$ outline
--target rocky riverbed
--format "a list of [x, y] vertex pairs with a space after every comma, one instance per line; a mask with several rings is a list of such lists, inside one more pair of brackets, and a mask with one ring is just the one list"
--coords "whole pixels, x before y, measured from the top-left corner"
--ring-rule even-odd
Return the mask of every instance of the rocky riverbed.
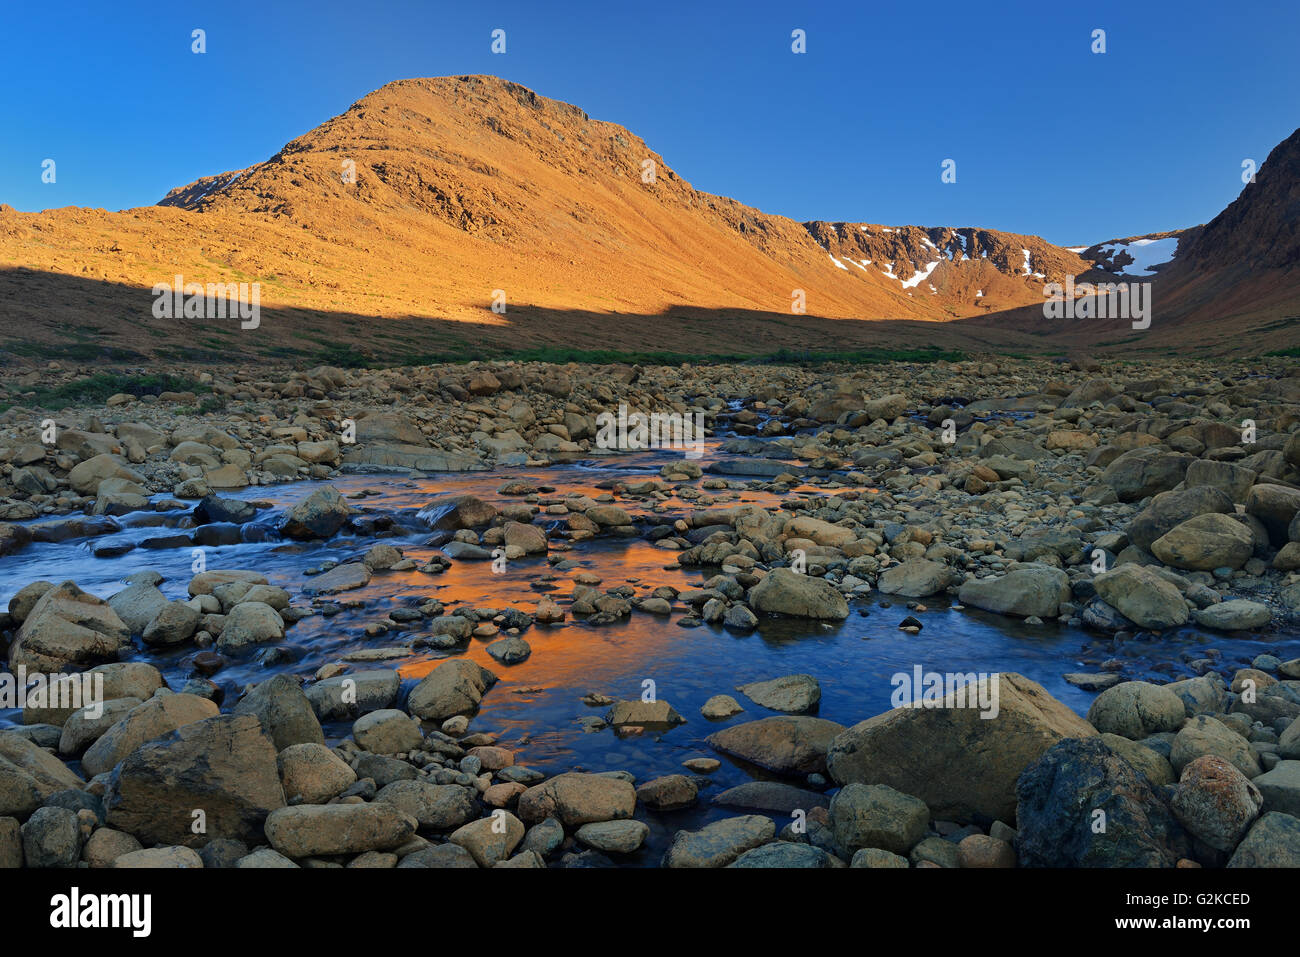
[[[50, 368], [0, 381], [13, 405], [0, 416], [0, 631], [14, 700], [0, 700], [0, 866], [618, 866], [719, 867], [1300, 866], [1300, 362], [1278, 358], [1224, 368], [1190, 361], [1111, 363], [1002, 360], [859, 367], [602, 367], [507, 363], [380, 370], [196, 369], [193, 392], [130, 393], [55, 412], [21, 404], [50, 382], [74, 382], [90, 370]], [[620, 408], [707, 424], [708, 441], [629, 450], [601, 428]], [[90, 673], [100, 706], [69, 700]]]

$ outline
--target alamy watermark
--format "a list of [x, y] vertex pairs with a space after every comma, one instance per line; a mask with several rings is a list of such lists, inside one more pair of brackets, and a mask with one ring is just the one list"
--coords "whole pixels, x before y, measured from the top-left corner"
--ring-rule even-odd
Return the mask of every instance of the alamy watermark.
[[604, 450], [633, 451], [668, 449], [683, 450], [686, 458], [697, 459], [703, 456], [705, 432], [703, 413], [655, 412], [648, 415], [635, 411], [629, 412], [627, 403], [619, 403], [617, 415], [607, 411], [596, 416], [597, 427], [596, 446]]
[[240, 318], [240, 329], [250, 330], [260, 327], [260, 282], [220, 283], [186, 283], [178, 273], [173, 284], [163, 282], [153, 285], [152, 293], [155, 298], [152, 311], [155, 318], [162, 319], [190, 318], [199, 319], [215, 319]]
[[1151, 283], [1074, 283], [1074, 275], [1067, 275], [1065, 283], [1050, 283], [1043, 287], [1044, 295], [1048, 297], [1043, 306], [1043, 315], [1049, 319], [1097, 319], [1116, 318], [1132, 320], [1132, 328], [1142, 331], [1150, 327], [1152, 310]]
[[924, 671], [921, 665], [915, 665], [912, 672], [896, 672], [890, 682], [895, 687], [890, 701], [894, 708], [959, 709], [978, 709], [982, 719], [995, 719], [999, 712], [999, 673], [944, 673]]
[[85, 709], [85, 716], [93, 720], [102, 717], [104, 701], [104, 674], [100, 672], [86, 672], [71, 674], [37, 672], [28, 678], [26, 666], [18, 665], [14, 672], [0, 673], [0, 709], [47, 708], [77, 710]]

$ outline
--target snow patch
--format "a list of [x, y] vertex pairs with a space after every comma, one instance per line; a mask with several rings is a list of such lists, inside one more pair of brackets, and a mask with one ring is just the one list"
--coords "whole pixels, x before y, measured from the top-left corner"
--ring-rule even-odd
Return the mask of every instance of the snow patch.
[[1155, 266], [1162, 265], [1172, 260], [1176, 255], [1179, 242], [1177, 237], [1170, 237], [1163, 239], [1142, 239], [1127, 243], [1114, 243], [1101, 247], [1101, 253], [1112, 256], [1118, 251], [1123, 251], [1133, 258], [1133, 262], [1122, 269], [1125, 274], [1144, 276], [1155, 275]]

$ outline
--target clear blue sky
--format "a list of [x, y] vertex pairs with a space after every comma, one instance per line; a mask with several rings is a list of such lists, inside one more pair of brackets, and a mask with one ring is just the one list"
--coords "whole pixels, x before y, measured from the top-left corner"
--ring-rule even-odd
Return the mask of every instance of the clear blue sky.
[[[25, 211], [69, 205], [116, 209], [155, 203], [171, 188], [208, 174], [249, 166], [391, 79], [469, 73], [498, 74], [634, 130], [695, 186], [792, 218], [995, 227], [1077, 244], [1206, 222], [1240, 192], [1242, 159], [1261, 161], [1300, 124], [1300, 3], [1210, 3], [1199, 0], [965, 3], [803, 2], [420, 2], [416, 0], [280, 0], [72, 2], [9, 0], [0, 23], [0, 200]], [[508, 31], [505, 55], [489, 52], [494, 27]], [[206, 29], [207, 53], [191, 54], [191, 30]], [[794, 28], [807, 30], [807, 54], [790, 52]], [[957, 183], [940, 182], [941, 162], [957, 160]], [[1106, 29], [1107, 53], [1090, 52], [1093, 29]], [[40, 182], [45, 157], [57, 162], [57, 183]]]

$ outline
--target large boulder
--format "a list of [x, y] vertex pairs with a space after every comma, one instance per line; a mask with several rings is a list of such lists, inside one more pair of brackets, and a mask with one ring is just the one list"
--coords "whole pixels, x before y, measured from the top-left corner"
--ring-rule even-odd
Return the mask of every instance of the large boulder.
[[1198, 459], [1190, 464], [1185, 479], [1185, 484], [1188, 489], [1200, 487], [1211, 487], [1222, 492], [1234, 503], [1244, 503], [1249, 490], [1259, 475], [1256, 471], [1247, 467], [1224, 461], [1218, 461], [1207, 459]]
[[[832, 740], [826, 760], [832, 777], [840, 783], [885, 784], [925, 801], [936, 818], [965, 821], [979, 817], [1011, 821], [1016, 807], [1016, 781], [1022, 771], [1062, 738], [1095, 736], [1096, 730], [1037, 684], [1018, 674], [1009, 672], [982, 678], [978, 688], [959, 689], [944, 698], [941, 706], [899, 707], [853, 726]], [[996, 702], [996, 717], [984, 718], [974, 699]]]
[[1228, 868], [1250, 867], [1284, 868], [1291, 869], [1300, 868], [1300, 818], [1280, 812], [1270, 811], [1258, 818], [1245, 837], [1238, 845], [1227, 865]]
[[1094, 578], [1094, 585], [1099, 596], [1131, 621], [1143, 628], [1161, 630], [1184, 625], [1189, 619], [1189, 608], [1178, 588], [1149, 567], [1135, 564], [1125, 564]]
[[305, 805], [275, 809], [265, 818], [265, 836], [274, 849], [290, 859], [324, 855], [358, 854], [369, 851], [383, 851], [405, 844], [415, 833], [415, 822], [396, 807], [381, 802], [366, 804]]
[[221, 715], [183, 726], [166, 737], [145, 744], [130, 754], [110, 779], [104, 801], [109, 826], [127, 832], [146, 844], [171, 844], [198, 847], [221, 837], [259, 844], [266, 815], [285, 804], [275, 751], [256, 718], [250, 715]]
[[219, 709], [213, 702], [197, 695], [163, 693], [153, 697], [134, 708], [102, 734], [83, 755], [82, 767], [91, 776], [109, 771], [144, 743], [161, 737], [179, 728], [218, 715]]
[[717, 750], [778, 774], [789, 776], [801, 776], [813, 773], [825, 773], [827, 752], [832, 740], [844, 730], [844, 726], [824, 719], [792, 715], [770, 717], [730, 726], [709, 736], [708, 743]]
[[636, 791], [631, 783], [620, 778], [596, 774], [572, 772], [559, 775], [526, 790], [519, 798], [518, 813], [525, 823], [534, 824], [553, 816], [569, 829], [593, 822], [632, 818], [636, 802]]
[[319, 743], [302, 743], [288, 746], [277, 755], [277, 764], [285, 797], [290, 803], [325, 804], [357, 781], [357, 774], [330, 749]]
[[776, 827], [771, 818], [759, 814], [727, 818], [713, 822], [696, 831], [681, 830], [676, 833], [662, 859], [662, 866], [669, 868], [712, 868], [728, 866], [743, 854], [770, 841], [775, 837]]
[[278, 612], [271, 606], [263, 602], [247, 601], [235, 605], [226, 616], [217, 644], [218, 650], [225, 654], [238, 654], [256, 645], [281, 640], [285, 633], [285, 624]]
[[1116, 734], [1132, 740], [1139, 740], [1153, 734], [1174, 731], [1181, 727], [1185, 719], [1185, 710], [1183, 700], [1166, 687], [1140, 681], [1130, 681], [1115, 685], [1105, 690], [1093, 701], [1088, 713], [1088, 722], [1100, 732]]
[[24, 666], [31, 671], [57, 672], [76, 666], [84, 667], [115, 660], [119, 652], [130, 645], [130, 630], [108, 603], [83, 591], [70, 580], [47, 590], [33, 607], [16, 634], [9, 653], [12, 667]]
[[1131, 543], [1148, 552], [1156, 540], [1187, 520], [1206, 514], [1221, 514], [1230, 515], [1233, 511], [1233, 499], [1220, 489], [1207, 486], [1200, 486], [1162, 493], [1154, 497], [1149, 505], [1134, 517], [1126, 530]]
[[258, 718], [264, 730], [271, 739], [277, 751], [299, 744], [324, 744], [323, 731], [310, 702], [299, 681], [292, 676], [280, 674], [258, 683], [232, 709], [235, 714], [251, 714]]
[[1253, 486], [1247, 495], [1245, 505], [1247, 513], [1258, 518], [1268, 532], [1271, 543], [1280, 548], [1288, 542], [1290, 524], [1300, 511], [1300, 489], [1269, 483], [1261, 483]]
[[1181, 569], [1210, 571], [1223, 567], [1234, 569], [1240, 568], [1251, 556], [1253, 549], [1253, 537], [1247, 525], [1225, 514], [1207, 513], [1190, 519], [1180, 524], [1152, 543], [1151, 552], [1164, 563]]
[[1184, 479], [1187, 469], [1194, 458], [1190, 455], [1169, 452], [1147, 447], [1135, 449], [1122, 454], [1111, 462], [1100, 477], [1100, 482], [1111, 487], [1121, 502], [1133, 502], [1172, 489]]
[[1187, 831], [1210, 847], [1222, 852], [1232, 852], [1262, 810], [1263, 798], [1258, 788], [1236, 768], [1221, 758], [1206, 754], [1190, 762], [1181, 773], [1179, 783], [1173, 790], [1171, 805], [1174, 814]]
[[1228, 762], [1248, 778], [1260, 776], [1261, 770], [1259, 759], [1247, 740], [1214, 716], [1199, 714], [1191, 718], [1179, 729], [1170, 746], [1169, 761], [1175, 774], [1181, 774], [1188, 765], [1203, 756], [1213, 756]]
[[769, 709], [794, 714], [804, 713], [816, 707], [821, 699], [820, 684], [814, 676], [805, 674], [796, 674], [740, 685], [735, 689], [758, 704]]
[[972, 579], [964, 583], [958, 591], [958, 599], [963, 604], [1000, 614], [1024, 617], [1035, 616], [1042, 618], [1056, 617], [1061, 603], [1070, 600], [1070, 586], [1068, 576], [1060, 569], [1045, 565], [1026, 565], [1014, 568], [1005, 575], [995, 579]]
[[453, 784], [438, 784], [423, 780], [401, 780], [388, 783], [379, 790], [375, 800], [393, 805], [417, 822], [419, 827], [442, 831], [458, 827], [480, 815], [480, 806], [472, 789]]
[[870, 785], [850, 782], [842, 788], [831, 801], [829, 813], [836, 844], [841, 854], [848, 857], [860, 848], [880, 848], [905, 856], [924, 837], [929, 826], [930, 814], [925, 802], [886, 785]]
[[139, 581], [116, 593], [108, 599], [108, 603], [132, 634], [141, 634], [170, 602], [154, 584], [144, 581]]
[[420, 511], [419, 517], [428, 523], [434, 530], [453, 531], [484, 526], [490, 523], [499, 516], [499, 511], [495, 506], [474, 496], [466, 495], [434, 502]]
[[1204, 627], [1222, 631], [1255, 630], [1265, 628], [1272, 620], [1272, 609], [1265, 603], [1245, 599], [1233, 599], [1216, 603], [1197, 609], [1193, 613], [1196, 623]]
[[484, 694], [498, 679], [492, 672], [467, 659], [451, 659], [444, 662], [422, 679], [410, 693], [407, 706], [411, 713], [424, 720], [441, 721], [459, 714], [469, 714], [475, 712]]
[[953, 583], [954, 574], [953, 569], [943, 563], [921, 558], [907, 560], [900, 564], [890, 567], [880, 574], [877, 583], [879, 591], [885, 594], [893, 594], [913, 598], [927, 597], [942, 591]]
[[749, 591], [748, 602], [756, 611], [823, 620], [842, 620], [848, 617], [848, 602], [831, 584], [823, 579], [796, 572], [788, 568], [774, 568]]
[[90, 457], [74, 466], [68, 474], [68, 480], [74, 491], [82, 495], [95, 495], [101, 482], [115, 478], [140, 485], [144, 485], [145, 479], [131, 468], [118, 456], [104, 453]]
[[1108, 748], [1099, 738], [1068, 738], [1057, 743], [1025, 771], [1018, 781], [1016, 814], [1018, 863], [1024, 867], [1171, 867], [1190, 855], [1190, 843], [1161, 792], [1131, 765]]
[[391, 707], [399, 696], [401, 677], [397, 671], [386, 669], [375, 669], [321, 680], [307, 687], [306, 695], [317, 717], [322, 721], [353, 720], [359, 715], [367, 712]]
[[322, 539], [332, 537], [348, 520], [352, 510], [335, 487], [327, 485], [312, 492], [308, 497], [297, 503], [287, 511], [281, 522], [281, 531], [285, 536], [296, 539]]

